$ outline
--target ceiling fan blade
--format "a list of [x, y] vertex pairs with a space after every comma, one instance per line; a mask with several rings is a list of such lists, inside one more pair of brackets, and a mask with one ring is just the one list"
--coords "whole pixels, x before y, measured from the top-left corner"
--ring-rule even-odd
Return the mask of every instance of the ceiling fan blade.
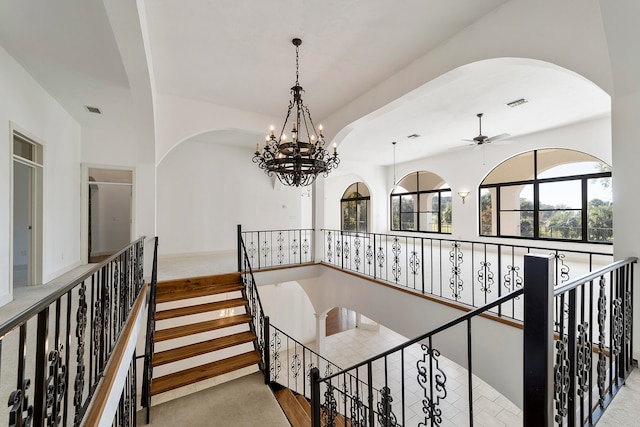
[[474, 143], [471, 144], [467, 144], [460, 146], [449, 147], [448, 150], [455, 150], [453, 151], [459, 150], [468, 149], [473, 147], [477, 145]]
[[489, 138], [487, 138], [486, 142], [492, 142], [510, 137], [510, 134], [506, 133], [501, 134], [497, 135]]

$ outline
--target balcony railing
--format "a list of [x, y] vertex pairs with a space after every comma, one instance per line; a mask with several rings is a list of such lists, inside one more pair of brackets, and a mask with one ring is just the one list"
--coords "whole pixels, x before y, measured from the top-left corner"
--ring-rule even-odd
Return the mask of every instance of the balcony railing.
[[261, 368], [264, 374], [266, 384], [276, 383], [289, 388], [298, 393], [310, 398], [310, 389], [309, 374], [312, 368], [316, 367], [327, 375], [339, 371], [339, 367], [270, 323], [269, 318], [264, 312], [253, 273], [251, 259], [246, 248], [243, 236], [239, 234], [240, 269], [248, 302], [249, 311], [252, 317], [251, 328], [257, 336], [257, 346], [262, 358]]
[[[548, 253], [556, 260], [554, 270], [554, 283], [560, 284], [614, 262], [611, 253], [546, 248], [537, 246], [514, 245], [413, 236], [371, 233], [357, 233], [338, 230], [322, 230], [323, 236], [322, 262], [421, 293], [435, 296], [473, 307], [479, 307], [496, 300], [514, 290], [520, 289], [523, 285], [524, 254], [535, 253]], [[494, 307], [491, 311], [501, 316], [518, 320], [523, 320], [523, 305], [521, 299]]]
[[[259, 231], [242, 231], [241, 226], [239, 224], [237, 229], [238, 237], [238, 248], [240, 248], [241, 238], [244, 243], [249, 261], [254, 269], [262, 269], [266, 268], [309, 263], [314, 261], [314, 229], [306, 229], [271, 230]], [[238, 266], [239, 272], [243, 261], [240, 252], [238, 252]]]
[[[313, 426], [336, 425], [338, 418], [348, 419], [351, 425], [389, 426], [416, 425], [440, 426], [453, 406], [444, 402], [451, 387], [440, 365], [447, 355], [438, 349], [437, 341], [457, 326], [456, 333], [464, 333], [458, 340], [467, 343], [466, 377], [466, 405], [461, 405], [469, 426], [474, 424], [473, 365], [479, 356], [473, 352], [472, 324], [482, 313], [491, 312], [523, 321], [523, 367], [520, 373], [523, 378], [524, 426], [557, 425], [591, 425], [597, 421], [633, 368], [632, 314], [633, 310], [633, 270], [637, 257], [612, 263], [612, 254], [604, 253], [415, 237], [323, 230], [324, 240], [323, 262], [417, 291], [480, 307], [432, 331], [340, 372], [332, 365], [313, 366], [305, 362], [320, 355], [307, 356], [305, 347], [279, 330], [273, 335], [263, 315], [256, 318], [256, 328], [261, 330], [260, 344], [269, 378], [286, 370], [287, 384], [302, 385], [297, 391], [307, 396], [309, 384], [311, 388]], [[245, 251], [241, 269], [259, 301], [249, 259]], [[305, 366], [311, 368], [312, 382], [307, 384]], [[408, 350], [412, 347], [420, 347], [418, 356]], [[274, 360], [271, 350], [278, 354]]]
[[[525, 303], [523, 341], [524, 412], [523, 419], [525, 427], [548, 425], [593, 425], [611, 400], [632, 369], [632, 344], [631, 330], [633, 266], [638, 260], [634, 258], [616, 263], [568, 283], [552, 292], [553, 256], [540, 257], [526, 255], [524, 265], [525, 288], [517, 289], [434, 330], [340, 372], [322, 376], [318, 369], [312, 370], [312, 426], [336, 425], [337, 418], [349, 419], [351, 425], [410, 426], [441, 426], [446, 419], [450, 420], [461, 411], [467, 425], [474, 426], [474, 408], [473, 365], [479, 356], [473, 350], [472, 323], [482, 314], [523, 295]], [[456, 339], [466, 343], [467, 378], [448, 379], [442, 367], [445, 354], [438, 349], [437, 340], [450, 340], [456, 325]], [[446, 400], [452, 388], [465, 390], [466, 404]], [[554, 321], [553, 314], [557, 305], [564, 306], [568, 306], [560, 320]], [[417, 344], [422, 351], [417, 355], [408, 349]], [[560, 322], [562, 332], [556, 336], [554, 324]], [[598, 320], [591, 327], [591, 318]], [[554, 403], [552, 412], [548, 403]], [[609, 288], [608, 298], [604, 288]]]
[[[0, 326], [0, 357], [3, 362], [1, 366], [2, 394], [9, 405], [0, 416], [10, 426], [79, 425], [85, 422], [85, 417], [114, 354], [121, 349], [120, 339], [124, 332], [129, 336], [131, 328], [129, 320], [131, 311], [140, 309], [143, 288], [144, 240], [143, 236], [68, 284], [44, 298], [12, 319]], [[129, 425], [136, 416], [135, 366], [130, 371], [120, 398], [121, 404], [113, 421], [118, 425]], [[131, 359], [131, 366], [135, 364], [135, 352]]]

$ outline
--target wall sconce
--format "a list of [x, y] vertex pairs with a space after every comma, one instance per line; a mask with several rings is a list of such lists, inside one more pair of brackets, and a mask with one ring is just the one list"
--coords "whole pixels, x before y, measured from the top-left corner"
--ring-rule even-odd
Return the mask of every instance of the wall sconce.
[[462, 200], [463, 205], [465, 202], [466, 197], [468, 196], [470, 192], [468, 191], [462, 191], [458, 192], [458, 194], [461, 198]]

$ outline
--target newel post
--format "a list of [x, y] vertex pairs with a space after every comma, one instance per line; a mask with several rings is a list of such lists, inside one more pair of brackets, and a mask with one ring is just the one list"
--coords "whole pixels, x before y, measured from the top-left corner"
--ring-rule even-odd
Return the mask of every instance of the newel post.
[[237, 227], [237, 266], [238, 272], [242, 272], [242, 228], [240, 224], [238, 224]]
[[264, 323], [263, 338], [264, 346], [263, 350], [264, 364], [264, 370], [265, 384], [268, 385], [270, 384], [270, 361], [271, 357], [270, 350], [270, 320], [269, 316], [264, 316]]
[[523, 345], [524, 371], [524, 427], [552, 426], [554, 417], [553, 402], [553, 309], [554, 294], [553, 289], [553, 255], [544, 255], [526, 254], [524, 261], [524, 329]]
[[310, 371], [311, 395], [311, 427], [321, 427], [320, 420], [320, 404], [321, 400], [320, 393], [320, 385], [319, 381], [320, 376], [319, 371], [317, 367], [313, 367]]

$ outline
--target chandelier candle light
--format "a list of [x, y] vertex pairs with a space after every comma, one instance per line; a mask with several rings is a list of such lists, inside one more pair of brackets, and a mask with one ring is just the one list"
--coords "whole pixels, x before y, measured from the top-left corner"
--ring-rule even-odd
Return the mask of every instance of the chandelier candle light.
[[[313, 183], [318, 175], [322, 174], [326, 177], [332, 169], [336, 168], [340, 161], [338, 157], [336, 143], [333, 144], [333, 155], [324, 148], [325, 144], [322, 125], [319, 126], [317, 132], [308, 108], [303, 102], [301, 94], [304, 90], [299, 84], [299, 47], [302, 42], [300, 38], [293, 38], [292, 43], [296, 48], [296, 79], [295, 84], [291, 89], [292, 99], [289, 103], [287, 114], [281, 131], [277, 137], [273, 125], [266, 139], [264, 149], [260, 151], [260, 143], [256, 145], [253, 161], [270, 176], [276, 175], [279, 180], [285, 185], [299, 187], [307, 186]], [[285, 131], [291, 118], [291, 142], [288, 141]]]

